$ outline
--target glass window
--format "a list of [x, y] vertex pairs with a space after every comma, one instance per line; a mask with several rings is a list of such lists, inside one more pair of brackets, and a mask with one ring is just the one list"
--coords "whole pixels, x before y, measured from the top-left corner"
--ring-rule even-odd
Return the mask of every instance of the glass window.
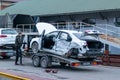
[[46, 35], [46, 37], [50, 38], [51, 36], [51, 38], [56, 37], [57, 37], [59, 32], [55, 31], [56, 32], [52, 32]]
[[61, 33], [60, 38], [60, 39], [67, 40], [68, 34], [66, 33]]
[[17, 31], [13, 29], [4, 29], [6, 30], [2, 30], [1, 33], [4, 34], [17, 34]]

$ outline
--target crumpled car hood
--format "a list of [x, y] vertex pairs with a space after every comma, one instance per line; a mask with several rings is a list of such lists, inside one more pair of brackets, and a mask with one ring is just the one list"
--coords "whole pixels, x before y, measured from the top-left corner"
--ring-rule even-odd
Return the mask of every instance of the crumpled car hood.
[[50, 32], [58, 30], [55, 28], [56, 27], [48, 23], [42, 22], [40, 22], [36, 24], [37, 29], [39, 33], [39, 34], [43, 34], [42, 33], [45, 29], [45, 34], [49, 33]]

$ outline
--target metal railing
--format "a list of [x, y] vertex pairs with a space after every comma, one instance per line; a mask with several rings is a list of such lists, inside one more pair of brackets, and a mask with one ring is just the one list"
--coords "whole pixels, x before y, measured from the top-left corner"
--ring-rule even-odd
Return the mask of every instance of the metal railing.
[[50, 23], [52, 24], [58, 29], [71, 30], [83, 31], [87, 29], [93, 29], [93, 25], [82, 22], [61, 22], [57, 23]]
[[35, 27], [36, 29], [35, 24], [19, 24], [17, 25], [16, 25], [15, 29], [19, 32], [29, 32], [27, 33], [31, 32], [35, 32], [34, 29]]
[[[60, 22], [58, 23], [50, 23], [53, 25], [58, 29], [65, 30], [73, 30], [85, 32], [83, 31], [88, 30], [98, 30], [103, 33], [104, 33], [106, 38], [104, 39], [108, 40], [108, 36], [115, 37], [115, 38], [120, 39], [120, 28], [119, 27], [111, 26], [113, 25], [103, 24], [99, 24], [93, 25], [82, 22]], [[37, 31], [36, 28], [35, 24], [20, 24], [15, 27], [15, 28], [17, 31], [28, 32], [36, 32]]]
[[107, 35], [110, 35], [111, 36], [120, 38], [120, 28], [112, 25], [104, 24], [99, 24], [93, 25], [81, 22], [67, 22], [63, 23], [51, 23], [56, 26], [57, 29], [61, 29], [74, 30], [81, 31], [90, 30], [88, 29], [93, 30], [98, 30], [103, 33]]
[[[62, 29], [67, 30], [73, 30], [82, 31], [82, 32], [86, 30], [98, 30], [107, 35], [110, 35], [111, 36], [120, 38], [120, 28], [118, 27], [112, 26], [114, 25], [103, 24], [99, 24], [93, 25], [81, 22], [63, 22], [59, 23], [50, 23], [52, 24], [58, 29], [64, 30]], [[27, 32], [34, 32], [35, 27], [36, 29], [35, 24], [19, 24], [14, 28], [18, 31]]]
[[114, 25], [102, 24], [98, 24], [93, 27], [95, 28], [93, 29], [98, 30], [102, 32], [107, 35], [109, 35], [115, 37], [120, 38], [120, 27], [112, 26]]
[[[103, 42], [115, 47], [120, 48], [120, 28], [112, 25], [108, 25], [108, 24], [98, 24], [94, 26], [94, 28], [95, 30], [98, 30], [105, 34], [100, 36], [102, 40], [103, 39], [106, 40], [106, 41], [103, 41]], [[106, 42], [107, 41], [107, 42]]]

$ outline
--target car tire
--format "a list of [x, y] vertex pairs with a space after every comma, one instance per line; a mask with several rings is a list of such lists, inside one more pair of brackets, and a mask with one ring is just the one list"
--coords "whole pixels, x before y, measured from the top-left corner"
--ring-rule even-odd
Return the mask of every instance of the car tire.
[[49, 56], [42, 56], [40, 62], [41, 67], [44, 68], [51, 67], [52, 66], [52, 62]]
[[33, 42], [31, 48], [33, 52], [34, 53], [38, 53], [38, 49], [39, 45], [37, 42]]
[[40, 57], [38, 56], [33, 56], [32, 61], [33, 66], [35, 67], [39, 67], [40, 65]]

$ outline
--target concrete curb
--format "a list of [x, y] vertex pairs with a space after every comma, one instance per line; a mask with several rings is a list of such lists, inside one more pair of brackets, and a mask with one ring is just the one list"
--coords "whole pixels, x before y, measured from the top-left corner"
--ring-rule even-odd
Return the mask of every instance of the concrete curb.
[[13, 80], [52, 80], [54, 79], [43, 78], [38, 76], [32, 75], [21, 73], [16, 72], [7, 70], [2, 70], [4, 69], [0, 70], [0, 76], [12, 79]]

